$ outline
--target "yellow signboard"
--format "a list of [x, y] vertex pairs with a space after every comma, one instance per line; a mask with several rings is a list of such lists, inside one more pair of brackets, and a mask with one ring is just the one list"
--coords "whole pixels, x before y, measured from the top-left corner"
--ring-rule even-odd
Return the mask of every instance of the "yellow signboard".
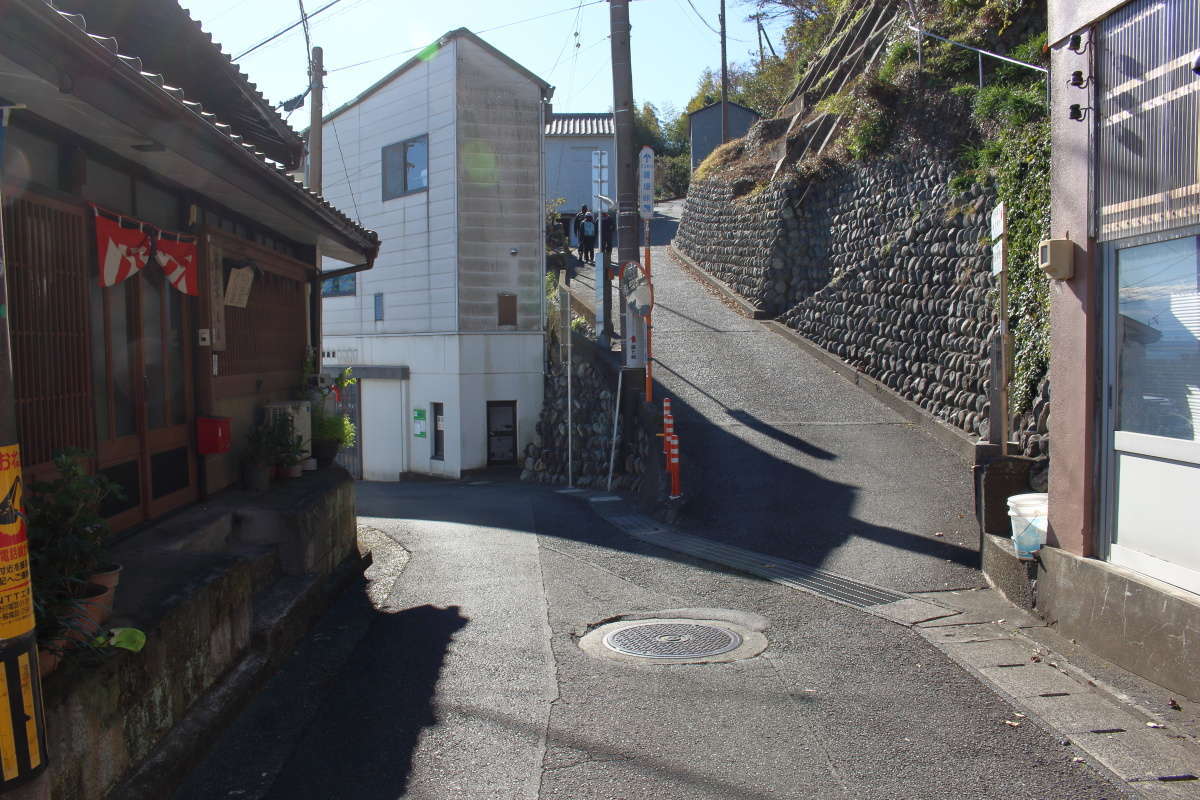
[[28, 553], [27, 528], [23, 514], [20, 452], [19, 445], [0, 446], [0, 640], [19, 637], [33, 630], [35, 625], [34, 619]]

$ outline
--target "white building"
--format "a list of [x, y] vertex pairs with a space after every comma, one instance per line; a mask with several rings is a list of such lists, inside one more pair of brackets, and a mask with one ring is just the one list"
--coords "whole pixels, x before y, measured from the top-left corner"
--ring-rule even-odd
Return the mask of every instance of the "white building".
[[[558, 210], [561, 214], [572, 216], [585, 204], [594, 210], [595, 206], [592, 178], [592, 155], [595, 150], [607, 152], [611, 175], [615, 176], [616, 166], [615, 130], [612, 112], [601, 113], [555, 113], [545, 127], [546, 197], [552, 201], [561, 197], [564, 201]], [[609, 197], [616, 197], [615, 177], [611, 181]]]
[[373, 269], [326, 282], [323, 291], [323, 367], [351, 366], [360, 381], [356, 398], [362, 478], [391, 481], [408, 472], [458, 477], [463, 470], [516, 461], [533, 436], [542, 401], [545, 248], [543, 242], [543, 131], [552, 87], [464, 28], [449, 33], [323, 120], [323, 191], [330, 201], [359, 215], [362, 224], [377, 231], [384, 242]]

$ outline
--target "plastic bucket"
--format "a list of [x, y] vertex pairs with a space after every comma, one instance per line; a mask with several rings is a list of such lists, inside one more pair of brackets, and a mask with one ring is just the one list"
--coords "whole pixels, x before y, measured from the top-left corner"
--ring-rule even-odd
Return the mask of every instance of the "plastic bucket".
[[1023, 559], [1032, 559], [1035, 553], [1045, 544], [1048, 526], [1048, 495], [1044, 493], [1032, 493], [1012, 496], [1008, 500], [1010, 522], [1012, 529], [1012, 538], [1017, 556]]

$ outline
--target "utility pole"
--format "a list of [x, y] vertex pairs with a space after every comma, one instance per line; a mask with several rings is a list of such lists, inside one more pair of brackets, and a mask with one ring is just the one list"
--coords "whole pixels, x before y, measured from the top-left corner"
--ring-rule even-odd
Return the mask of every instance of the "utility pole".
[[758, 38], [758, 46], [760, 57], [759, 64], [759, 68], [761, 71], [765, 57], [763, 43], [763, 29], [761, 19], [761, 14], [755, 14], [750, 17], [756, 21], [756, 30]]
[[728, 75], [726, 45], [726, 23], [725, 0], [720, 0], [720, 11], [719, 15], [720, 31], [721, 65], [721, 140], [723, 144], [729, 141], [728, 130], [728, 109], [727, 105], [728, 95]]
[[[49, 778], [43, 775], [47, 765], [45, 731], [28, 552], [28, 535], [23, 503], [22, 469], [15, 395], [8, 301], [8, 275], [4, 242], [3, 218], [0, 214], [0, 542], [0, 637], [0, 684], [6, 687], [0, 702], [0, 730], [8, 731], [0, 772], [0, 793], [9, 793], [14, 786], [23, 785], [19, 791], [22, 798], [49, 798]], [[2, 173], [5, 136], [11, 110], [24, 106], [0, 106], [0, 178]]]
[[319, 194], [322, 190], [323, 148], [322, 98], [324, 73], [323, 66], [323, 50], [320, 46], [312, 48], [310, 72], [310, 122], [308, 140], [309, 155], [307, 181], [309, 189]]
[[[616, 139], [616, 163], [614, 173], [617, 186], [618, 226], [618, 265], [638, 260], [638, 226], [636, 165], [637, 155], [634, 148], [633, 99], [630, 42], [629, 0], [609, 0], [614, 106], [614, 119]], [[610, 308], [611, 289], [606, 278], [605, 304]]]

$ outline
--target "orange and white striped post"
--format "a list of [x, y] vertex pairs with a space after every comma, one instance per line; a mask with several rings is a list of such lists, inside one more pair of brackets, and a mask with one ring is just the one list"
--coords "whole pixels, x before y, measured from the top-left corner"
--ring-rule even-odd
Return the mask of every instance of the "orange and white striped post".
[[669, 397], [664, 397], [663, 402], [663, 453], [668, 455], [670, 438], [674, 433], [674, 429], [673, 416], [671, 406], [671, 401]]
[[672, 434], [669, 438], [669, 445], [668, 466], [671, 482], [671, 486], [669, 498], [673, 500], [681, 497], [680, 463], [679, 450], [679, 437]]

